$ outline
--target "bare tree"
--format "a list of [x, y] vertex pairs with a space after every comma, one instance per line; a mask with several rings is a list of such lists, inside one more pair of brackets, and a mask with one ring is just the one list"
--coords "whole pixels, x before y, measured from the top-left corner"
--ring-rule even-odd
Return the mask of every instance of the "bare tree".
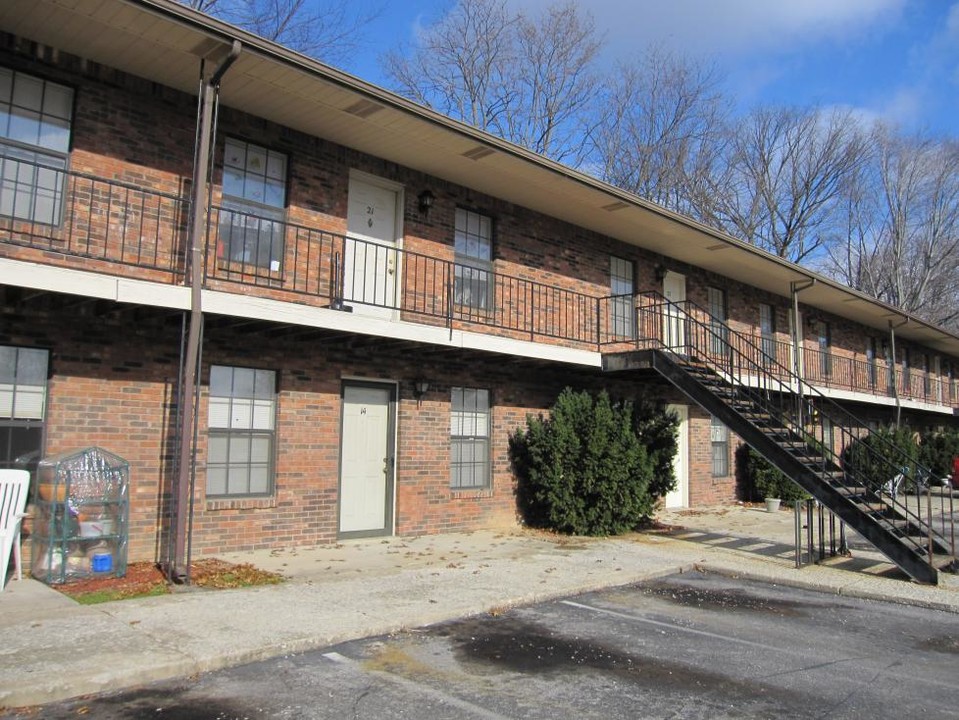
[[959, 142], [938, 142], [927, 137], [901, 137], [882, 127], [876, 130], [874, 161], [846, 192], [844, 235], [832, 255], [829, 269], [841, 280], [878, 298], [937, 324], [959, 327]]
[[511, 103], [515, 90], [509, 86], [508, 70], [517, 61], [513, 39], [515, 19], [506, 11], [505, 0], [465, 0], [460, 2], [444, 18], [424, 32], [418, 46], [407, 55], [400, 51], [392, 51], [384, 56], [385, 69], [398, 90], [415, 101], [490, 132]]
[[600, 47], [591, 17], [580, 16], [576, 4], [571, 3], [549, 6], [536, 22], [520, 15], [516, 20], [518, 60], [511, 74], [513, 87], [518, 90], [510, 107], [515, 111], [503, 113], [497, 126], [501, 135], [536, 152], [561, 160], [578, 160], [584, 143], [582, 121], [596, 95], [596, 86], [592, 63]]
[[844, 183], [862, 162], [866, 144], [858, 125], [848, 113], [786, 108], [761, 108], [730, 127], [729, 152], [721, 172], [711, 179], [715, 201], [711, 223], [776, 255], [797, 262], [812, 259], [823, 249]]
[[600, 46], [591, 18], [582, 16], [574, 3], [551, 6], [536, 18], [508, 12], [505, 0], [460, 0], [448, 14], [424, 32], [418, 45], [407, 52], [393, 51], [384, 56], [384, 66], [397, 91], [422, 104], [555, 159], [575, 162], [584, 143], [579, 123], [597, 90], [592, 65]]
[[362, 27], [380, 14], [381, 10], [342, 0], [180, 0], [184, 4], [202, 12], [218, 17], [260, 36], [327, 62], [338, 62], [347, 59], [363, 43]]
[[724, 120], [722, 98], [718, 90], [718, 77], [712, 67], [653, 48], [636, 63], [619, 65], [603, 85], [599, 116], [591, 136], [591, 159], [603, 179], [666, 207], [698, 217], [711, 214], [705, 210], [711, 199], [708, 180], [721, 153]]

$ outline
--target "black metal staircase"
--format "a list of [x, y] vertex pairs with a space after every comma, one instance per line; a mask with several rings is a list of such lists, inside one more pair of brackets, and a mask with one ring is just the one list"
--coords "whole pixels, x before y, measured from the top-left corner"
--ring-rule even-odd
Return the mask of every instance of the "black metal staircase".
[[604, 353], [604, 369], [610, 372], [644, 366], [654, 369], [705, 410], [716, 417], [799, 486], [863, 536], [894, 563], [918, 582], [937, 584], [939, 570], [956, 566], [951, 513], [935, 513], [929, 497], [890, 492], [889, 482], [907, 465], [914, 478], [925, 472], [891, 445], [877, 450], [869, 444], [869, 474], [842, 464], [841, 451], [870, 432], [868, 426], [806, 382], [793, 370], [764, 352], [762, 348], [689, 302], [673, 303], [653, 293], [638, 297], [635, 334], [629, 342], [633, 349]]

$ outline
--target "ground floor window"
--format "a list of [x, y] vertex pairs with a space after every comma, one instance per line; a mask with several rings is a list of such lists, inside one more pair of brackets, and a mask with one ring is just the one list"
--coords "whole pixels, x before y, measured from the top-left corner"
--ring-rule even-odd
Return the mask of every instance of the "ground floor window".
[[712, 460], [712, 475], [715, 477], [724, 477], [729, 475], [729, 433], [728, 429], [718, 418], [712, 417], [710, 430], [711, 438]]
[[0, 346], [0, 468], [34, 469], [41, 456], [42, 450], [49, 362], [49, 350], [8, 346]]
[[489, 390], [453, 386], [451, 394], [451, 488], [456, 489], [486, 488], [490, 486], [490, 449], [489, 445], [490, 417]]
[[273, 466], [275, 435], [276, 395], [276, 373], [269, 370], [222, 366], [212, 366], [210, 372], [209, 425], [206, 497], [241, 497], [269, 495], [273, 490]]

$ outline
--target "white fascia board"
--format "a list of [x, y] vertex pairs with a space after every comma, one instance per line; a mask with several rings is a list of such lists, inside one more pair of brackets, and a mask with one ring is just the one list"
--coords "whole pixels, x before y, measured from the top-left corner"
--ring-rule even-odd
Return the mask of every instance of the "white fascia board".
[[[845, 401], [889, 407], [896, 407], [896, 398], [864, 392], [839, 389], [817, 385], [810, 383], [809, 386], [826, 398], [837, 401]], [[728, 382], [754, 388], [761, 388], [766, 387], [772, 392], [798, 393], [798, 385], [794, 382], [786, 382], [777, 380], [765, 381], [756, 376], [748, 376], [740, 380], [733, 381], [725, 372], [716, 372]], [[901, 398], [899, 404], [901, 408], [948, 415], [954, 415], [953, 407], [940, 403], [933, 403]]]
[[[831, 399], [850, 401], [866, 404], [879, 405], [890, 407], [896, 407], [896, 399], [892, 397], [871, 394], [866, 392], [850, 391], [818, 386], [812, 386], [823, 395]], [[954, 412], [952, 407], [944, 404], [926, 402], [909, 399], [900, 399], [899, 404], [901, 408], [948, 415], [952, 416]]]
[[4, 258], [0, 258], [0, 284], [68, 294], [127, 303], [184, 310], [190, 307], [190, 288], [162, 283], [110, 276], [105, 274], [46, 265]]
[[448, 328], [399, 321], [391, 318], [365, 315], [362, 308], [355, 308], [352, 313], [263, 298], [207, 290], [202, 293], [202, 306], [205, 313], [247, 318], [310, 327], [465, 349], [471, 349], [596, 368], [601, 367], [601, 354], [596, 351], [580, 350], [542, 343], [492, 336], [481, 333], [455, 330], [451, 333]]

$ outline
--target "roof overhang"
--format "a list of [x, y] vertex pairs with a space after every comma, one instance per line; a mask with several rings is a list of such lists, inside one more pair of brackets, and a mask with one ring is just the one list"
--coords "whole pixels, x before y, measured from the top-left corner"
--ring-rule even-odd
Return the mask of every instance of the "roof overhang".
[[898, 335], [959, 358], [959, 337], [804, 268], [785, 261], [633, 195], [433, 111], [345, 73], [168, 0], [5, 0], [0, 9], [0, 28], [10, 33], [195, 95], [202, 61], [216, 63], [238, 39], [244, 50], [223, 80], [219, 98], [225, 105], [522, 206], [782, 296], [790, 295], [790, 283], [814, 279], [816, 283], [801, 293], [802, 303], [883, 331], [896, 324]]

